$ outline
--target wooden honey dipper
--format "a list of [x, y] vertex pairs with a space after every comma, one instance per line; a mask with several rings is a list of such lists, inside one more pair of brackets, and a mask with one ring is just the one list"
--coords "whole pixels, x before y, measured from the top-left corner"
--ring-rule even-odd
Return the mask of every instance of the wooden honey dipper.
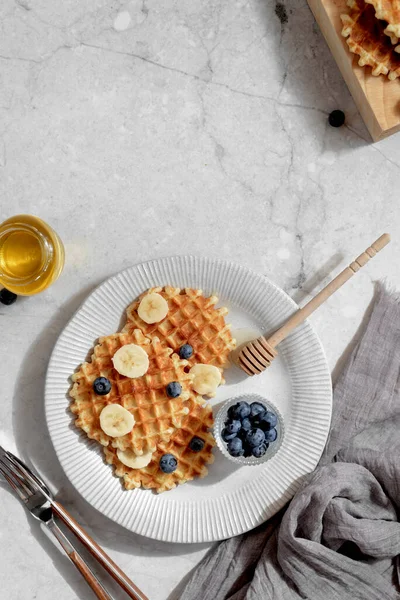
[[384, 247], [390, 242], [390, 235], [386, 233], [381, 236], [346, 268], [339, 274], [311, 300], [307, 304], [292, 315], [285, 324], [278, 329], [268, 338], [262, 336], [240, 348], [235, 362], [239, 366], [249, 375], [254, 375], [263, 372], [271, 363], [278, 353], [275, 348], [284, 339], [335, 292]]

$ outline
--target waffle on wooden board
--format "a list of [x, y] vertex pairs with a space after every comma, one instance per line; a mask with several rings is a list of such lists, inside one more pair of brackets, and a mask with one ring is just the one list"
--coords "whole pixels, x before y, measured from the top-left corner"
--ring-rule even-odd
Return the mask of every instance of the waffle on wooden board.
[[376, 12], [373, 5], [363, 0], [348, 0], [349, 12], [341, 14], [341, 19], [343, 24], [342, 35], [346, 38], [350, 51], [360, 57], [358, 63], [361, 67], [371, 67], [371, 72], [373, 76], [378, 76], [382, 75], [387, 76], [390, 80], [394, 80], [400, 76], [400, 55], [392, 43], [392, 39], [386, 34], [387, 28], [387, 22], [376, 18]]
[[[347, 4], [347, 0], [308, 0], [309, 5], [316, 19], [350, 91], [373, 140], [377, 141], [400, 131], [400, 82], [397, 69], [397, 45], [393, 43], [395, 34], [389, 26], [389, 22], [377, 18], [376, 13], [387, 5], [388, 0], [374, 0], [373, 4], [365, 3], [372, 9], [367, 15], [373, 30], [367, 34], [371, 44], [381, 45], [390, 56], [390, 60], [375, 56], [374, 66], [369, 65], [365, 55], [360, 66], [359, 61], [362, 55], [353, 53], [350, 49], [348, 43], [350, 35], [343, 37], [342, 32], [347, 24], [342, 23], [342, 15], [349, 15], [353, 9]], [[380, 69], [378, 64], [384, 61], [384, 66]], [[357, 28], [352, 29], [354, 37]], [[355, 43], [359, 42], [358, 38]]]

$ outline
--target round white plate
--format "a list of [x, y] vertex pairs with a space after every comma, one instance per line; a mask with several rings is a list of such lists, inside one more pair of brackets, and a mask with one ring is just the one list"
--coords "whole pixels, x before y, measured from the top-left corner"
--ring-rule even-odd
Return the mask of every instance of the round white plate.
[[279, 346], [279, 356], [264, 374], [248, 379], [236, 366], [225, 371], [226, 385], [220, 387], [213, 403], [217, 409], [223, 401], [242, 392], [254, 392], [272, 400], [279, 408], [285, 421], [285, 439], [277, 455], [264, 465], [253, 467], [238, 467], [215, 449], [216, 462], [209, 467], [208, 476], [159, 495], [147, 490], [124, 491], [119, 479], [113, 476], [111, 467], [104, 463], [102, 449], [96, 442], [88, 440], [73, 425], [73, 418], [68, 409], [69, 378], [79, 364], [86, 359], [97, 337], [118, 331], [126, 306], [147, 288], [160, 285], [200, 288], [207, 294], [215, 293], [229, 310], [228, 320], [232, 325], [233, 332], [244, 328], [264, 332], [272, 331], [292, 314], [297, 306], [284, 292], [264, 277], [240, 266], [223, 261], [188, 256], [155, 260], [129, 268], [103, 282], [87, 299], [60, 335], [52, 354], [47, 373], [45, 396], [45, 408], [48, 427], [57, 455], [66, 474], [79, 493], [94, 507], [108, 517], [131, 531], [164, 541], [193, 543], [218, 540], [237, 535], [255, 527], [274, 515], [296, 492], [304, 476], [315, 468], [323, 450], [329, 430], [332, 404], [331, 379], [323, 348], [309, 323], [304, 323]]

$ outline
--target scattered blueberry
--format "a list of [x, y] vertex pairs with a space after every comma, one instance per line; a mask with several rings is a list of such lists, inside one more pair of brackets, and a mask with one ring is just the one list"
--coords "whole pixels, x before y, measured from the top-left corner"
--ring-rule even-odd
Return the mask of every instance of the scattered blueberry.
[[258, 402], [253, 402], [250, 406], [250, 417], [255, 417], [255, 416], [264, 414], [267, 410], [265, 406], [262, 404]]
[[193, 353], [193, 348], [192, 346], [188, 344], [185, 344], [181, 346], [179, 350], [179, 355], [181, 359], [185, 359], [186, 360], [192, 357]]
[[228, 442], [227, 448], [230, 455], [234, 457], [236, 457], [243, 456], [244, 452], [242, 442], [239, 438], [235, 437], [235, 438]]
[[171, 454], [164, 454], [160, 459], [159, 464], [160, 468], [163, 472], [168, 474], [172, 473], [176, 470], [177, 466], [177, 459]]
[[112, 387], [110, 382], [107, 378], [103, 377], [99, 377], [94, 380], [93, 385], [93, 389], [96, 394], [103, 396], [103, 395], [107, 395], [111, 391], [111, 387]]
[[265, 439], [265, 434], [263, 430], [256, 428], [258, 429], [252, 429], [246, 433], [246, 443], [252, 448], [260, 445]]
[[252, 455], [257, 458], [261, 458], [266, 452], [269, 446], [269, 444], [264, 442], [263, 443], [256, 447], [252, 448]]
[[274, 428], [272, 428], [267, 431], [265, 431], [265, 440], [268, 442], [272, 442], [276, 440], [277, 436], [277, 430]]
[[196, 436], [191, 439], [191, 440], [189, 444], [189, 448], [193, 451], [195, 452], [199, 452], [203, 449], [205, 444], [204, 440]]
[[230, 434], [235, 432], [235, 434], [239, 432], [241, 428], [241, 421], [237, 420], [234, 420], [230, 421], [226, 421], [225, 423], [225, 427], [226, 431]]
[[345, 115], [343, 111], [339, 110], [333, 110], [329, 115], [329, 124], [333, 127], [340, 127], [344, 124], [345, 120]]
[[18, 296], [14, 293], [10, 291], [5, 288], [4, 288], [0, 290], [0, 302], [5, 305], [9, 305], [13, 304], [16, 300]]
[[234, 419], [238, 419], [242, 420], [250, 415], [250, 405], [245, 401], [240, 401], [234, 405], [229, 408], [228, 413], [229, 418]]
[[251, 422], [249, 418], [244, 418], [241, 423], [241, 426], [242, 430], [247, 431], [251, 429], [252, 427], [252, 426]]
[[236, 433], [229, 433], [226, 428], [224, 428], [221, 433], [221, 435], [222, 439], [226, 442], [228, 442], [234, 438], [236, 437]]
[[179, 397], [182, 391], [182, 387], [180, 383], [178, 382], [170, 382], [166, 387], [166, 391], [167, 395], [171, 398], [174, 398]]

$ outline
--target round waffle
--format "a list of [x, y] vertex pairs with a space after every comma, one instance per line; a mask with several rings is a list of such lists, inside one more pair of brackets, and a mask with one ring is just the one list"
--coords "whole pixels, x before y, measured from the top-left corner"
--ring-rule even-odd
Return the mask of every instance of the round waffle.
[[[130, 449], [139, 455], [149, 451], [154, 452], [158, 443], [163, 440], [168, 440], [176, 429], [180, 427], [184, 418], [189, 412], [187, 401], [195, 396], [190, 387], [191, 377], [184, 371], [188, 366], [187, 361], [181, 359], [155, 337], [151, 340], [145, 337], [140, 330], [134, 330], [130, 333], [118, 333], [101, 338], [94, 348], [90, 362], [83, 363], [72, 377], [73, 385], [69, 393], [72, 399], [70, 409], [77, 417], [75, 423], [92, 439], [96, 440], [105, 446], [111, 445], [122, 450]], [[145, 350], [149, 358], [149, 368], [145, 375], [132, 379], [119, 374], [113, 367], [112, 357], [121, 346], [133, 343], [139, 345]], [[104, 407], [112, 403], [118, 403], [134, 415], [135, 424], [131, 432], [121, 437], [111, 438], [102, 431], [99, 416]], [[93, 382], [98, 377], [106, 377], [112, 384], [111, 392], [105, 396], [97, 395], [93, 389]], [[176, 398], [170, 398], [166, 392], [166, 385], [173, 381], [179, 381], [182, 387], [182, 393]]]
[[[105, 459], [107, 463], [113, 465], [115, 475], [122, 478], [125, 489], [131, 489], [142, 487], [146, 489], [153, 489], [160, 493], [174, 488], [177, 484], [182, 484], [197, 477], [203, 478], [209, 473], [206, 465], [214, 462], [212, 451], [215, 445], [215, 441], [209, 430], [213, 425], [213, 413], [210, 405], [202, 406], [197, 398], [188, 399], [189, 414], [183, 419], [181, 428], [175, 430], [169, 441], [163, 441], [159, 443], [148, 466], [141, 469], [133, 469], [126, 466], [119, 460], [115, 449], [109, 446], [104, 448]], [[178, 462], [177, 468], [173, 473], [167, 474], [160, 470], [159, 463], [162, 454], [173, 454]], [[194, 436], [201, 438], [206, 443], [200, 452], [193, 452], [188, 445]]]
[[[228, 357], [231, 350], [235, 348], [236, 344], [230, 332], [230, 325], [226, 324], [224, 316], [228, 313], [227, 308], [214, 308], [219, 299], [215, 296], [204, 297], [202, 291], [188, 288], [183, 290], [167, 286], [150, 289], [140, 296], [138, 300], [132, 303], [127, 310], [127, 322], [122, 331], [129, 332], [135, 329], [139, 329], [148, 337], [156, 336], [169, 347], [176, 351], [184, 344], [190, 344], [193, 348], [193, 354], [189, 361], [190, 365], [197, 363], [210, 364], [222, 368], [228, 366], [229, 362]], [[149, 292], [155, 292], [163, 296], [168, 303], [169, 310], [166, 318], [157, 323], [147, 324], [140, 318], [137, 312], [141, 299]]]
[[400, 56], [394, 50], [389, 37], [385, 33], [385, 23], [376, 18], [374, 7], [363, 0], [348, 0], [347, 4], [351, 8], [350, 13], [341, 15], [341, 19], [343, 24], [342, 35], [347, 38], [347, 43], [351, 52], [360, 56], [360, 58], [358, 62], [359, 66], [370, 66], [372, 69], [372, 75], [377, 76], [381, 74], [387, 75], [389, 79], [393, 80], [400, 76]]
[[385, 34], [390, 37], [392, 44], [397, 44], [400, 38], [400, 0], [364, 0], [375, 8], [375, 15], [377, 19], [386, 21], [387, 24], [384, 30]]

